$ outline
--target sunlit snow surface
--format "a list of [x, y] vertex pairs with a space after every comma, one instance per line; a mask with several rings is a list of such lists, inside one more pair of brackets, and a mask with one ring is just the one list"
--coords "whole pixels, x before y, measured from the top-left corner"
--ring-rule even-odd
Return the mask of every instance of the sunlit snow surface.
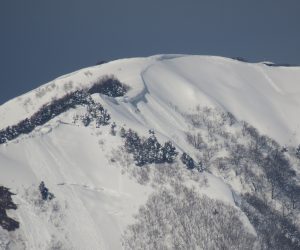
[[[55, 98], [59, 98], [77, 89], [88, 88], [98, 77], [113, 74], [122, 82], [131, 87], [125, 97], [111, 98], [97, 95], [93, 96], [106, 108], [115, 122], [120, 126], [130, 128], [145, 136], [149, 128], [154, 130], [161, 141], [172, 140], [178, 150], [190, 152], [191, 147], [185, 140], [184, 132], [188, 130], [188, 125], [176, 109], [186, 113], [193, 110], [197, 105], [219, 107], [234, 114], [238, 119], [247, 121], [261, 132], [277, 140], [282, 144], [295, 145], [300, 144], [300, 118], [298, 112], [300, 105], [300, 67], [270, 67], [260, 63], [246, 63], [226, 58], [207, 56], [160, 55], [146, 58], [123, 59], [84, 69], [58, 78], [28, 93], [14, 99], [0, 106], [0, 130], [32, 115], [43, 105]], [[0, 184], [10, 188], [17, 193], [15, 200], [19, 207], [18, 212], [10, 212], [21, 224], [21, 230], [25, 235], [28, 249], [43, 249], [45, 242], [54, 237], [76, 249], [121, 249], [120, 238], [126, 226], [132, 222], [132, 215], [137, 213], [139, 206], [144, 204], [153, 190], [151, 186], [141, 185], [122, 172], [122, 167], [111, 163], [111, 151], [122, 145], [121, 137], [109, 135], [109, 126], [97, 128], [74, 125], [71, 121], [75, 111], [71, 110], [28, 135], [22, 136], [6, 145], [0, 145]], [[34, 211], [32, 202], [27, 200], [24, 190], [33, 185], [38, 185], [43, 180], [67, 212], [60, 214], [61, 220], [47, 216]], [[219, 179], [206, 173], [210, 185], [201, 191], [209, 196], [234, 205], [231, 190]]]

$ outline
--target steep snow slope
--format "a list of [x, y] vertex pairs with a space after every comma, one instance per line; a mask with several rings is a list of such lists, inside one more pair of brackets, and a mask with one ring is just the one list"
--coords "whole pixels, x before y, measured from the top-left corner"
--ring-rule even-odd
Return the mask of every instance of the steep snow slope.
[[[186, 140], [186, 133], [189, 129], [189, 125], [180, 113], [192, 112], [198, 105], [216, 107], [232, 113], [239, 119], [247, 121], [256, 127], [260, 132], [278, 140], [281, 144], [296, 145], [300, 143], [299, 125], [300, 119], [296, 114], [300, 104], [300, 67], [270, 67], [263, 64], [251, 64], [220, 57], [175, 55], [160, 55], [146, 58], [123, 59], [84, 69], [61, 77], [0, 106], [0, 130], [31, 116], [44, 105], [75, 90], [90, 87], [99, 77], [112, 74], [131, 88], [125, 96], [113, 98], [102, 95], [94, 94], [93, 98], [107, 109], [113, 121], [120, 127], [130, 128], [145, 136], [149, 129], [154, 129], [160, 141], [171, 140], [180, 152], [188, 152], [193, 156], [195, 151]], [[115, 151], [123, 144], [121, 137], [110, 136], [110, 127], [85, 127], [73, 122], [73, 116], [83, 111], [79, 108], [67, 112], [57, 117], [28, 135], [23, 135], [14, 140], [0, 146], [0, 184], [10, 188], [17, 194], [14, 199], [19, 205], [17, 212], [10, 212], [21, 224], [20, 232], [28, 249], [46, 249], [51, 243], [53, 247], [60, 244], [68, 245], [72, 249], [121, 249], [120, 237], [124, 230], [133, 220], [133, 216], [156, 188], [150, 185], [141, 185], [123, 169], [122, 163], [112, 161], [116, 155]], [[190, 184], [197, 186], [199, 192], [234, 206], [235, 203], [231, 189], [220, 179], [210, 174], [204, 173], [209, 185], [200, 188], [192, 179]], [[38, 206], [36, 187], [43, 180], [56, 197], [55, 202], [47, 207]], [[256, 234], [246, 217], [241, 214], [241, 218], [249, 232]]]
[[[0, 184], [10, 188], [17, 194], [14, 198], [19, 210], [10, 214], [21, 223], [19, 242], [25, 245], [26, 249], [51, 249], [57, 246], [69, 249], [121, 249], [121, 235], [127, 226], [133, 222], [133, 215], [137, 213], [140, 206], [145, 203], [150, 194], [154, 192], [154, 188], [149, 185], [141, 185], [132, 177], [124, 172], [124, 166], [119, 161], [115, 164], [110, 161], [115, 157], [113, 150], [117, 150], [122, 143], [121, 138], [110, 134], [108, 126], [99, 128], [78, 126], [71, 123], [74, 111], [69, 111], [36, 130], [30, 135], [22, 136], [6, 145], [0, 145]], [[208, 181], [209, 185], [201, 188], [200, 192], [213, 198], [221, 200], [228, 204], [235, 206], [230, 188], [218, 178], [206, 173], [204, 178]], [[55, 195], [54, 203], [47, 204], [41, 204], [39, 200], [38, 186], [42, 179]], [[256, 233], [244, 215], [241, 219], [250, 232]], [[197, 186], [200, 184], [189, 180], [190, 184]], [[24, 249], [19, 246], [15, 249]]]
[[[1, 166], [1, 173], [0, 182], [8, 187], [12, 187], [15, 192], [19, 194], [16, 198], [16, 203], [20, 205], [18, 217], [22, 225], [22, 229], [29, 237], [27, 245], [28, 249], [43, 249], [53, 235], [66, 244], [76, 249], [120, 249], [120, 243], [119, 238], [124, 225], [130, 221], [130, 215], [137, 210], [139, 204], [145, 200], [149, 192], [147, 188], [140, 187], [133, 181], [122, 176], [120, 169], [112, 166], [105, 155], [110, 153], [111, 147], [115, 144], [114, 137], [107, 135], [109, 141], [103, 150], [98, 144], [99, 136], [91, 135], [90, 131], [69, 125], [60, 125], [53, 133], [37, 135], [33, 138], [24, 140], [1, 148], [0, 158]], [[32, 216], [36, 207], [28, 199], [33, 199], [24, 194], [23, 188], [38, 184], [43, 179], [46, 184], [55, 195], [62, 210], [66, 209], [67, 213], [63, 214], [59, 211], [45, 218], [41, 217], [38, 210], [37, 215]], [[61, 220], [61, 224], [55, 225], [57, 219]], [[103, 133], [108, 132], [103, 128]], [[107, 139], [103, 135], [102, 140]]]

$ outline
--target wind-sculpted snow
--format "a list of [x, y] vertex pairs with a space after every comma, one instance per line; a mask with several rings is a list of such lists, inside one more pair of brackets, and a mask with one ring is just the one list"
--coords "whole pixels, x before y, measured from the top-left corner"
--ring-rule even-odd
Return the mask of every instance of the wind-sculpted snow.
[[237, 117], [250, 123], [264, 133], [284, 144], [293, 144], [295, 145], [300, 143], [300, 136], [299, 132], [300, 120], [297, 114], [300, 104], [300, 67], [282, 67], [274, 68], [261, 64], [244, 63], [224, 58], [214, 57], [188, 56], [159, 62], [148, 68], [143, 74], [143, 78], [146, 83], [150, 98], [154, 98], [162, 106], [172, 104], [186, 111], [198, 105], [207, 106], [217, 106], [232, 113]]

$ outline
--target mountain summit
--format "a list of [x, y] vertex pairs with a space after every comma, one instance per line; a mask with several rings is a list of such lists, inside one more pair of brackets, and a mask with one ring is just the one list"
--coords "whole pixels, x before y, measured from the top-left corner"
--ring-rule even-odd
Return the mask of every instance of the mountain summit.
[[83, 69], [58, 78], [0, 106], [0, 195], [0, 249], [300, 249], [300, 243], [300, 185], [299, 181], [300, 147], [300, 119], [297, 112], [300, 106], [300, 67], [277, 66], [269, 63], [250, 63], [233, 59], [211, 56], [169, 55], [157, 55], [153, 57], [122, 59]]

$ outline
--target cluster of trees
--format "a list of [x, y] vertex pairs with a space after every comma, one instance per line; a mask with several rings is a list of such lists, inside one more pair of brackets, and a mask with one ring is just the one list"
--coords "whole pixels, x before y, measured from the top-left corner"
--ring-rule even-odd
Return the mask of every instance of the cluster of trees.
[[[251, 180], [255, 187], [255, 192], [260, 194], [269, 192], [272, 200], [276, 199], [281, 202], [284, 206], [289, 205], [285, 202], [289, 200], [291, 206], [285, 207], [292, 210], [300, 207], [297, 206], [300, 200], [300, 187], [296, 180], [296, 173], [289, 158], [286, 150], [282, 150], [282, 147], [277, 142], [266, 136], [259, 134], [257, 130], [245, 122], [243, 122], [242, 129], [242, 135], [250, 142], [244, 146], [242, 151], [230, 150], [231, 154], [230, 158], [237, 157], [233, 155], [242, 155], [239, 167], [247, 180]], [[262, 180], [269, 185], [256, 185], [263, 181], [249, 168], [250, 164], [262, 171], [264, 180]]]
[[81, 115], [81, 120], [84, 125], [84, 126], [88, 126], [92, 121], [95, 121], [97, 127], [100, 127], [101, 125], [105, 125], [104, 126], [109, 124], [110, 116], [106, 109], [104, 109], [102, 105], [98, 103], [95, 103], [92, 99], [87, 106], [87, 112], [82, 117]]
[[146, 164], [157, 163], [157, 164], [162, 163], [173, 163], [179, 153], [176, 150], [176, 149], [170, 141], [165, 142], [162, 146], [158, 141], [155, 135], [154, 131], [149, 130], [150, 136], [145, 139], [139, 137], [137, 133], [130, 129], [126, 133], [124, 129], [121, 132], [121, 136], [125, 138], [125, 143], [124, 145], [127, 152], [133, 154], [136, 165], [141, 166]]
[[[247, 215], [255, 221], [254, 226], [257, 231], [264, 227], [263, 224], [272, 223], [280, 225], [281, 221], [291, 221], [296, 221], [300, 208], [300, 188], [296, 173], [293, 167], [293, 162], [298, 162], [298, 160], [291, 161], [295, 155], [297, 158], [300, 153], [300, 147], [294, 150], [288, 150], [282, 147], [275, 141], [264, 135], [260, 135], [256, 129], [247, 123], [234, 121], [231, 116], [218, 110], [214, 110], [207, 108], [201, 108], [192, 114], [184, 115], [193, 127], [187, 134], [187, 140], [195, 147], [197, 158], [202, 159], [209, 170], [219, 172], [230, 185], [233, 178], [240, 181], [245, 190], [251, 190], [250, 194], [262, 202], [255, 202], [250, 204], [253, 209], [247, 209]], [[271, 217], [266, 213], [260, 213], [261, 219], [255, 220], [257, 213], [262, 205], [270, 210], [276, 212], [276, 216]], [[271, 234], [266, 234], [262, 241], [262, 245], [267, 244], [268, 240], [272, 241]], [[299, 229], [295, 229], [293, 239], [293, 241], [300, 241], [299, 233]], [[275, 237], [285, 239], [285, 231], [280, 229]], [[187, 163], [192, 165], [192, 160], [188, 157], [184, 157]], [[234, 129], [231, 128], [232, 122], [236, 123]], [[228, 179], [228, 175], [236, 175], [233, 177]], [[283, 249], [295, 249], [293, 248], [280, 248]], [[242, 190], [236, 190], [237, 193]]]
[[276, 250], [289, 249], [300, 249], [300, 233], [297, 227], [293, 221], [266, 204], [265, 201], [257, 197], [257, 196], [246, 193], [242, 198], [241, 208], [245, 213], [251, 223], [256, 229], [261, 246], [262, 249], [272, 249]]
[[79, 105], [87, 105], [88, 109], [88, 115], [82, 117], [83, 124], [87, 126], [92, 120], [96, 120], [96, 125], [107, 125], [110, 118], [110, 116], [104, 108], [99, 103], [95, 103], [91, 98], [91, 94], [100, 93], [112, 97], [123, 96], [128, 91], [129, 87], [120, 82], [115, 76], [104, 76], [94, 83], [92, 87], [88, 89], [80, 90], [67, 94], [61, 98], [54, 100], [50, 103], [43, 106], [32, 116], [23, 120], [17, 124], [6, 128], [0, 131], [0, 144], [1, 144], [14, 139], [23, 134], [27, 134], [33, 131], [38, 126], [44, 125], [48, 121], [66, 111]]
[[125, 249], [179, 249], [226, 249], [247, 250], [260, 249], [256, 237], [248, 232], [239, 217], [239, 211], [233, 207], [209, 198], [205, 196], [200, 196], [196, 191], [181, 184], [179, 184], [173, 189], [162, 188], [149, 198], [146, 204], [140, 208], [138, 213], [135, 217], [135, 223], [128, 227], [123, 236], [123, 245]]
[[13, 201], [11, 196], [14, 194], [10, 192], [9, 189], [3, 186], [0, 186], [0, 226], [4, 229], [8, 231], [13, 231], [19, 228], [19, 222], [7, 216], [6, 210], [11, 209], [12, 209], [16, 210], [17, 208], [16, 204]]
[[106, 95], [110, 97], [117, 97], [124, 96], [128, 90], [129, 88], [128, 86], [120, 82], [114, 75], [109, 75], [111, 76], [105, 76], [103, 77], [98, 79], [88, 91], [88, 93], [92, 94], [96, 93], [100, 93]]
[[41, 110], [38, 111], [29, 118], [24, 119], [16, 125], [10, 126], [0, 131], [0, 145], [8, 141], [12, 140], [16, 138], [22, 134], [27, 134], [33, 131], [36, 127], [44, 124], [56, 116], [66, 111], [71, 108], [73, 108], [77, 105], [83, 104], [87, 104], [88, 102], [87, 94], [82, 91], [77, 91], [73, 93], [68, 94], [61, 98], [53, 101], [49, 104], [46, 104], [39, 109]]
[[44, 125], [46, 123], [50, 120], [64, 112], [79, 105], [87, 105], [89, 115], [83, 119], [85, 123], [89, 123], [88, 121], [91, 119], [95, 119], [98, 125], [104, 125], [108, 124], [110, 117], [106, 110], [99, 103], [95, 103], [91, 97], [89, 93], [84, 90], [72, 92], [60, 98], [52, 101], [52, 102], [41, 107], [39, 111], [38, 111], [29, 118], [24, 119], [16, 125], [10, 126], [0, 131], [0, 145], [8, 141], [12, 140], [16, 138], [22, 134], [27, 134], [31, 132], [38, 126]]
[[[133, 154], [136, 165], [141, 166], [148, 164], [154, 163], [158, 164], [163, 163], [173, 163], [176, 158], [178, 154], [175, 147], [172, 142], [168, 141], [162, 146], [157, 139], [153, 130], [149, 130], [150, 135], [147, 139], [140, 138], [138, 134], [134, 131], [130, 129], [127, 131], [122, 127], [120, 131], [121, 137], [125, 138], [125, 148], [127, 152]], [[180, 159], [185, 166], [190, 170], [195, 169], [202, 173], [205, 169], [202, 161], [196, 162], [191, 156], [184, 152], [183, 153], [180, 158]], [[116, 135], [115, 124], [112, 124], [111, 130], [111, 134]]]
[[[277, 142], [264, 135], [260, 135], [256, 128], [245, 122], [239, 122], [234, 130], [226, 128], [232, 125], [232, 115], [208, 108], [199, 108], [195, 114], [184, 115], [195, 128], [195, 132], [191, 131], [187, 133], [187, 139], [199, 152], [200, 158], [204, 161], [204, 165], [209, 168], [218, 167], [222, 174], [227, 175], [229, 171], [233, 170], [236, 176], [243, 177], [247, 185], [257, 193], [262, 194], [269, 193], [271, 198], [279, 200], [290, 208], [295, 209], [300, 200], [300, 188], [296, 180], [296, 173], [289, 158], [287, 149], [282, 148]], [[192, 166], [194, 162], [186, 156], [185, 162]], [[300, 154], [300, 146], [295, 150], [296, 156]], [[219, 152], [223, 152], [221, 157]], [[289, 205], [287, 203], [288, 199]]]

